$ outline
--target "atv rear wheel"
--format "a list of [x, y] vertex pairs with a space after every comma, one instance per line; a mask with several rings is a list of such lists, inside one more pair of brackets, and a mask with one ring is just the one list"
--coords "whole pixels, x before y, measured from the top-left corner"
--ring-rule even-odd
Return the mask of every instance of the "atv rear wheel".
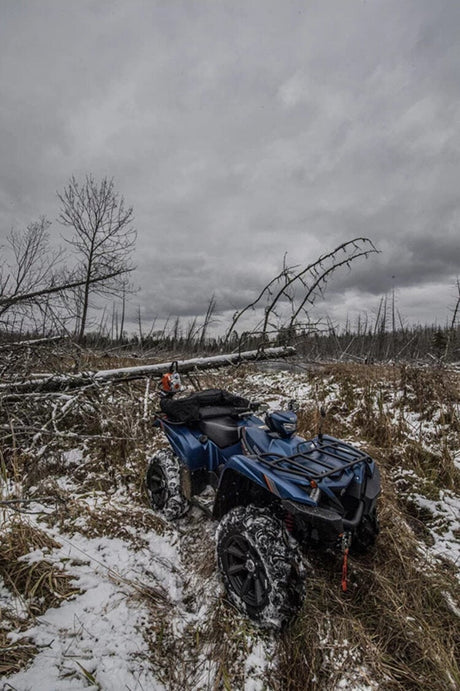
[[180, 463], [177, 457], [170, 450], [160, 450], [152, 456], [149, 462], [146, 478], [146, 483], [152, 507], [155, 511], [159, 511], [163, 513], [167, 519], [172, 520], [179, 517], [184, 514], [188, 507], [188, 503], [181, 490], [180, 469]]
[[377, 515], [377, 511], [375, 508], [372, 512], [363, 516], [362, 520], [352, 539], [351, 546], [351, 551], [357, 554], [364, 554], [373, 546], [380, 529]]
[[217, 555], [220, 572], [230, 601], [241, 611], [262, 626], [279, 628], [293, 616], [301, 606], [304, 592], [304, 571], [295, 549], [289, 543], [284, 526], [272, 513], [269, 509], [251, 506], [245, 507], [236, 507], [223, 517], [217, 532]]

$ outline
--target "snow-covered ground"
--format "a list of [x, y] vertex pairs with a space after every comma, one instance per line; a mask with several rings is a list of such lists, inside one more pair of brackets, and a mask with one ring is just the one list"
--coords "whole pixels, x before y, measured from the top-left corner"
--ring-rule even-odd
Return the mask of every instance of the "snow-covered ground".
[[[21, 691], [65, 691], [87, 689], [156, 691], [162, 689], [221, 689], [234, 688], [255, 691], [271, 688], [267, 680], [277, 665], [277, 635], [260, 631], [223, 604], [223, 591], [214, 566], [214, 523], [196, 508], [170, 526], [152, 512], [140, 490], [142, 462], [128, 463], [126, 478], [118, 469], [113, 489], [83, 488], [78, 470], [93, 463], [85, 441], [60, 450], [60, 473], [52, 478], [68, 509], [67, 514], [45, 499], [28, 505], [22, 520], [53, 538], [60, 545], [52, 549], [33, 550], [21, 558], [29, 563], [45, 560], [71, 576], [79, 593], [37, 616], [19, 631], [8, 630], [9, 644], [29, 638], [39, 650], [26, 668], [3, 679], [3, 688]], [[324, 378], [321, 388], [311, 382], [307, 372], [254, 372], [225, 381], [226, 388], [266, 403], [271, 408], [283, 406], [292, 398], [299, 402], [301, 411], [316, 406], [337, 407], [336, 418], [344, 426], [355, 443], [367, 444], [352, 427], [354, 411], [343, 408], [343, 391], [331, 375]], [[460, 496], [441, 486], [424, 496], [422, 479], [411, 468], [392, 468], [392, 480], [402, 499], [423, 508], [430, 539], [420, 545], [435, 561], [440, 555], [454, 564], [460, 574]], [[355, 664], [349, 650], [342, 665], [341, 656], [348, 642], [335, 640], [332, 629], [324, 632], [321, 640], [331, 665], [343, 670], [330, 689], [379, 689], [356, 653]], [[396, 427], [403, 413], [407, 438], [414, 437], [431, 452], [437, 452], [444, 441], [437, 436], [439, 426], [408, 409], [403, 411], [400, 396], [387, 394], [384, 405], [375, 402], [375, 416], [385, 414]], [[26, 617], [27, 603], [0, 579], [0, 607], [19, 619]], [[18, 495], [18, 479], [5, 477], [0, 482], [0, 496], [5, 500]], [[5, 534], [18, 513], [5, 504], [0, 515]], [[230, 686], [224, 670], [237, 665], [238, 687]], [[28, 489], [29, 495], [43, 496], [44, 480]], [[162, 443], [157, 432], [152, 431], [151, 449]], [[458, 449], [453, 461], [460, 468]]]

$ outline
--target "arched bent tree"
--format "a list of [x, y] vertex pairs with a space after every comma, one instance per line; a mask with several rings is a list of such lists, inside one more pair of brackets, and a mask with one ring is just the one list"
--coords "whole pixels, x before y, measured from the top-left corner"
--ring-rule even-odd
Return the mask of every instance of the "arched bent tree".
[[99, 183], [91, 175], [87, 175], [82, 183], [73, 176], [63, 192], [57, 194], [61, 204], [58, 220], [65, 226], [73, 228], [74, 232], [70, 239], [63, 238], [73, 249], [79, 261], [77, 274], [82, 283], [79, 294], [77, 337], [82, 340], [86, 327], [91, 294], [106, 294], [119, 295], [126, 291], [128, 273], [134, 268], [131, 262], [131, 254], [135, 244], [136, 232], [133, 226], [134, 214], [132, 206], [127, 207], [122, 196], [115, 190], [114, 181], [105, 177]]
[[370, 254], [378, 252], [371, 240], [364, 237], [357, 237], [343, 243], [331, 251], [321, 256], [315, 261], [305, 266], [288, 266], [284, 262], [282, 271], [270, 281], [260, 292], [256, 299], [251, 303], [235, 313], [230, 326], [226, 333], [225, 343], [228, 342], [237, 324], [243, 315], [250, 310], [263, 309], [263, 318], [257, 333], [261, 335], [262, 344], [268, 335], [272, 320], [277, 314], [277, 309], [283, 302], [289, 304], [291, 316], [286, 327], [292, 334], [301, 317], [306, 317], [308, 322], [308, 309], [313, 305], [316, 298], [322, 295], [329, 278], [338, 268], [346, 266], [350, 267], [351, 263], [361, 257], [367, 258]]

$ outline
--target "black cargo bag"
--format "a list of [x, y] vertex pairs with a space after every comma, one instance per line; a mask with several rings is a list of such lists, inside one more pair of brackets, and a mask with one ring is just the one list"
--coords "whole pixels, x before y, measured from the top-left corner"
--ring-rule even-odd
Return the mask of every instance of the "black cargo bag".
[[165, 397], [160, 400], [160, 405], [161, 409], [168, 417], [172, 421], [185, 424], [192, 424], [204, 419], [208, 419], [225, 415], [231, 415], [235, 416], [250, 409], [250, 404], [249, 400], [220, 389], [207, 389], [190, 395], [190, 396], [181, 399]]

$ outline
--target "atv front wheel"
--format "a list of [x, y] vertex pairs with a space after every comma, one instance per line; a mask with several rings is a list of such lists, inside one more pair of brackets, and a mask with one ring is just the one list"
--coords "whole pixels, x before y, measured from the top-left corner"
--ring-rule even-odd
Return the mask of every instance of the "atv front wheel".
[[163, 513], [167, 519], [173, 520], [184, 514], [188, 507], [188, 503], [181, 490], [180, 471], [180, 463], [177, 457], [170, 450], [160, 450], [152, 456], [149, 462], [146, 478], [146, 483], [148, 492], [152, 507], [155, 511], [159, 511]]
[[293, 616], [301, 606], [304, 592], [303, 568], [295, 550], [290, 546], [283, 523], [275, 517], [269, 509], [251, 506], [245, 507], [236, 507], [223, 517], [217, 532], [217, 557], [220, 571], [229, 599], [241, 611], [262, 626], [279, 628]]

